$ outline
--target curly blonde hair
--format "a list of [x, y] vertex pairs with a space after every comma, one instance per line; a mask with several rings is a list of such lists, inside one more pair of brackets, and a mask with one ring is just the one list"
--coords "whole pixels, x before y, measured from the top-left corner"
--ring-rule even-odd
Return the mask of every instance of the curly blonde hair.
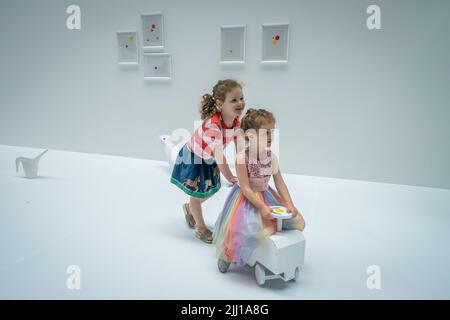
[[213, 87], [212, 94], [207, 93], [203, 95], [200, 105], [199, 111], [201, 115], [201, 119], [203, 120], [211, 117], [214, 113], [218, 112], [216, 105], [216, 100], [225, 101], [225, 97], [228, 92], [237, 87], [243, 88], [237, 81], [230, 79], [226, 79], [224, 80], [219, 80], [215, 86]]

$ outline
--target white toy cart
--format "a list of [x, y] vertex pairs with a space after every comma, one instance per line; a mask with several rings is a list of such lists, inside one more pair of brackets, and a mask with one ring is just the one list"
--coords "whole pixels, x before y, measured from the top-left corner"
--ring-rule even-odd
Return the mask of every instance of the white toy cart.
[[[286, 212], [285, 207], [272, 207], [273, 213], [273, 217], [277, 219], [277, 233], [273, 234], [265, 241], [255, 249], [247, 265], [255, 268], [255, 274], [256, 280], [259, 285], [264, 285], [266, 280], [281, 278], [286, 282], [292, 280], [297, 281], [302, 267], [304, 263], [305, 249], [305, 239], [301, 231], [297, 230], [282, 230], [282, 220], [292, 218], [291, 214]], [[218, 264], [220, 272], [226, 272], [228, 268], [229, 264], [219, 259]]]

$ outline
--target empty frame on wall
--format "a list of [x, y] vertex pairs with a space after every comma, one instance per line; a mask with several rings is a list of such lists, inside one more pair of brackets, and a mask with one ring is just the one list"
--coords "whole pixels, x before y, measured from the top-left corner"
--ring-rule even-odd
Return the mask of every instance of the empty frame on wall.
[[141, 14], [142, 40], [142, 46], [145, 51], [164, 51], [164, 21], [162, 13], [159, 12], [157, 13]]
[[262, 25], [262, 54], [261, 63], [288, 63], [289, 33], [289, 26], [288, 22], [283, 24], [266, 24]]
[[172, 77], [172, 59], [171, 54], [167, 53], [144, 53], [144, 79], [151, 80], [170, 80]]
[[221, 26], [220, 32], [221, 44], [220, 49], [221, 47], [220, 63], [245, 63], [245, 53], [246, 31], [246, 25], [235, 25], [233, 26]]
[[139, 62], [139, 52], [137, 42], [137, 31], [119, 31], [115, 34], [117, 35], [118, 55], [118, 63], [121, 65], [137, 65]]

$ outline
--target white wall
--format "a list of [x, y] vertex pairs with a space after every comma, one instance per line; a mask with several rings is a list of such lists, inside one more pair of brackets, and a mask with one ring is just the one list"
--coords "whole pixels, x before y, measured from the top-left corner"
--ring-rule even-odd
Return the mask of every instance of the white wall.
[[[0, 56], [0, 144], [28, 146], [159, 159], [164, 159], [158, 135], [179, 128], [192, 128], [201, 94], [210, 90], [218, 79], [232, 77], [244, 83], [247, 105], [267, 108], [276, 114], [281, 137], [280, 159], [285, 172], [405, 184], [450, 188], [449, 111], [450, 89], [450, 1], [367, 1], [363, 0], [341, 1], [236, 1], [173, 1], [42, 0], [38, 1], [0, 0], [0, 33], [2, 41]], [[137, 68], [120, 68], [117, 64], [115, 31], [122, 29], [139, 29], [139, 13], [162, 11], [165, 19], [166, 51], [173, 54], [174, 81], [163, 84], [144, 82], [141, 65]], [[286, 67], [263, 67], [260, 63], [260, 24], [287, 21], [291, 23], [290, 61]], [[219, 65], [219, 27], [224, 24], [247, 24], [247, 62], [244, 67], [223, 67]], [[65, 8], [71, 4], [80, 4], [82, 12], [82, 30], [67, 31]], [[379, 4], [382, 11], [382, 30], [369, 31], [365, 25], [368, 4]]]

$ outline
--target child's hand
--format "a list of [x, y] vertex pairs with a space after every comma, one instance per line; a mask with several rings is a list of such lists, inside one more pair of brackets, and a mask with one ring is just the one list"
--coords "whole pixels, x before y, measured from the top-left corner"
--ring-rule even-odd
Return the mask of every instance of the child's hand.
[[227, 178], [227, 179], [230, 184], [234, 184], [238, 182], [238, 178], [235, 176], [231, 176], [233, 177]]
[[292, 218], [297, 218], [298, 222], [299, 220], [300, 231], [303, 231], [305, 228], [305, 221], [301, 213], [292, 205], [285, 206], [287, 207], [288, 212], [292, 213]]
[[300, 215], [300, 213], [296, 207], [291, 204], [292, 205], [287, 205], [286, 207], [288, 212], [292, 214], [292, 218], [294, 218], [299, 215]]
[[272, 211], [268, 206], [264, 205], [260, 210], [260, 213], [263, 219], [269, 220], [273, 219], [272, 215]]

